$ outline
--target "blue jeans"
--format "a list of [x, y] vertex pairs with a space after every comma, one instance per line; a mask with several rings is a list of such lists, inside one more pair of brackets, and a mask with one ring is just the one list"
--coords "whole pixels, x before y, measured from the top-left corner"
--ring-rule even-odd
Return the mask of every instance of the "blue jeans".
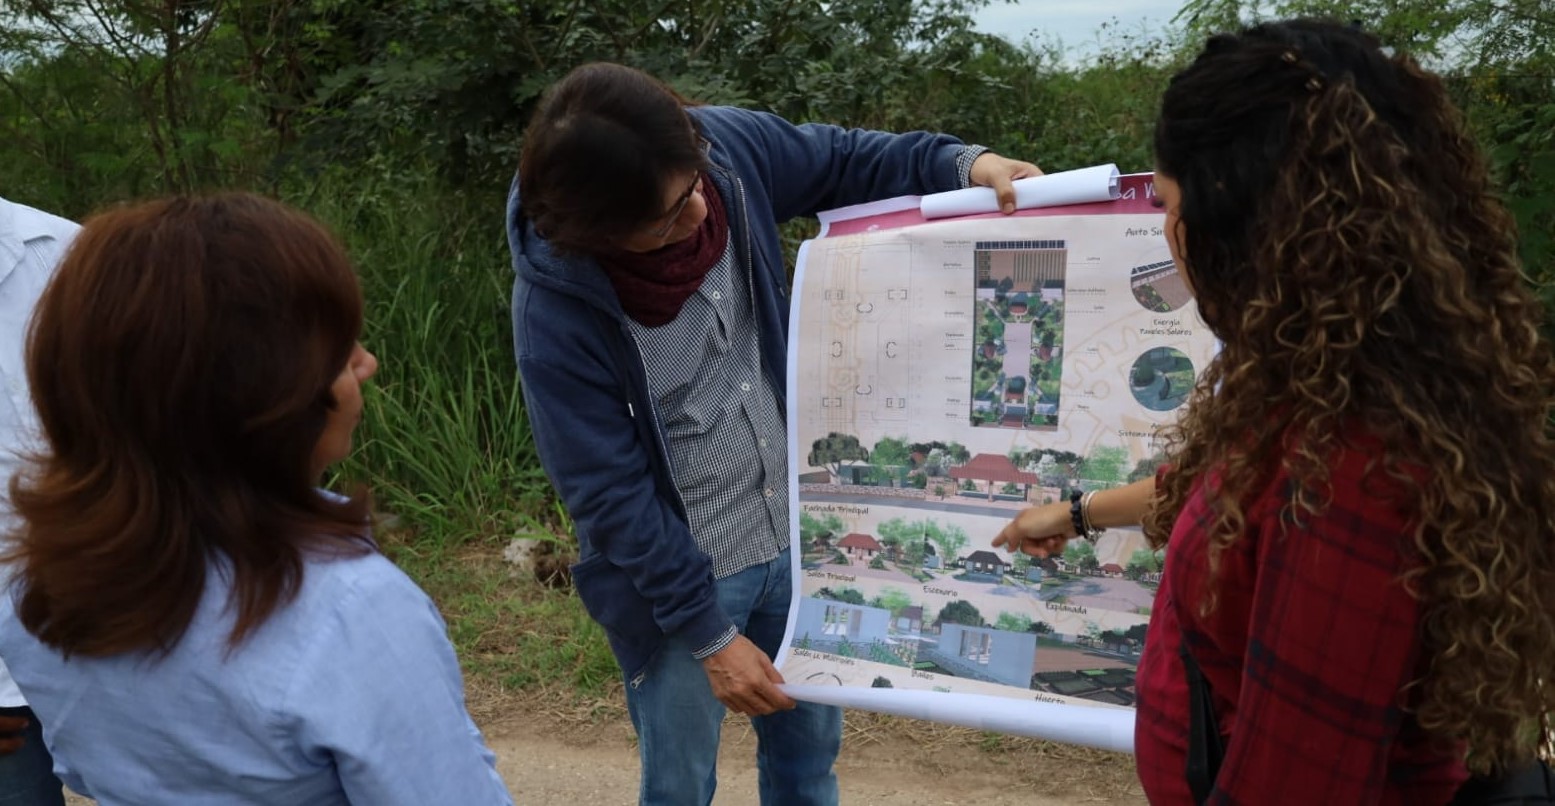
[[[625, 696], [639, 742], [642, 771], [640, 806], [708, 806], [716, 789], [716, 763], [725, 708], [713, 695], [703, 664], [692, 656], [696, 648], [672, 636], [634, 687], [629, 680]], [[839, 708], [800, 702], [796, 709], [751, 719], [758, 740], [757, 757], [761, 803], [765, 806], [836, 806], [839, 796], [833, 764], [840, 749], [842, 717]], [[787, 550], [772, 561], [716, 581], [719, 605], [740, 631], [770, 656], [775, 656], [783, 638], [792, 591], [790, 555]]]
[[44, 744], [41, 727], [29, 707], [15, 708], [0, 708], [0, 716], [27, 718], [30, 724], [23, 732], [24, 743], [21, 749], [9, 755], [0, 755], [0, 806], [64, 806], [63, 786], [52, 770], [52, 759]]

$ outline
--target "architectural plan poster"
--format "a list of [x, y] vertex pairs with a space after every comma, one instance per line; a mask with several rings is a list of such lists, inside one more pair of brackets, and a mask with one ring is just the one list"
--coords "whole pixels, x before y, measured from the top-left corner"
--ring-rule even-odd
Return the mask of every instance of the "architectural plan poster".
[[797, 698], [1131, 752], [1135, 673], [1162, 564], [1137, 530], [1107, 530], [1096, 544], [1072, 540], [1063, 556], [1037, 562], [990, 548], [991, 539], [1023, 506], [1067, 499], [1069, 491], [1118, 487], [1154, 472], [1158, 429], [1173, 420], [1215, 347], [1168, 252], [1149, 174], [1121, 177], [1117, 201], [928, 221], [912, 198], [828, 213], [822, 234], [800, 250], [790, 341], [789, 394], [796, 597], [779, 669]]

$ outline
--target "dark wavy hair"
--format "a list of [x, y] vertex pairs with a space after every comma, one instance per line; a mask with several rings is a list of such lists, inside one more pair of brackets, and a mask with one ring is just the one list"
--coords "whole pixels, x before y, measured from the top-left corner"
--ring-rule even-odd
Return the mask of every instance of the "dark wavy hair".
[[16, 611], [27, 630], [64, 655], [105, 656], [142, 650], [166, 653], [177, 645], [197, 609], [208, 573], [228, 573], [235, 619], [229, 642], [235, 647], [295, 593], [302, 578], [304, 550], [353, 555], [371, 551], [365, 496], [340, 500], [320, 494], [312, 454], [335, 402], [329, 389], [349, 358], [362, 324], [362, 300], [355, 274], [341, 246], [317, 221], [279, 203], [245, 193], [153, 201], [104, 212], [86, 222], [37, 305], [27, 344], [27, 373], [46, 445], [10, 483], [11, 501], [22, 522], [5, 560], [17, 564]]
[[694, 104], [657, 79], [635, 68], [601, 62], [576, 67], [546, 91], [524, 134], [518, 177], [522, 212], [559, 252], [596, 255], [612, 248], [614, 242], [663, 215], [664, 187], [675, 177], [707, 168], [698, 133], [684, 108]]
[[1366, 33], [1323, 21], [1296, 20], [1211, 38], [1195, 62], [1171, 79], [1154, 136], [1158, 171], [1179, 182], [1185, 268], [1206, 321], [1224, 347], [1199, 379], [1185, 415], [1169, 436], [1174, 464], [1145, 523], [1152, 542], [1163, 544], [1196, 479], [1211, 478], [1210, 569], [1244, 530], [1244, 504], [1282, 471], [1295, 481], [1291, 515], [1298, 520], [1324, 509], [1329, 496], [1327, 460], [1356, 431], [1376, 437], [1382, 447], [1372, 469], [1401, 491], [1413, 515], [1412, 566], [1402, 581], [1422, 604], [1423, 674], [1403, 692], [1419, 725], [1435, 736], [1467, 742], [1470, 767], [1481, 772], [1505, 767], [1535, 754], [1533, 720], [1555, 709], [1555, 451], [1548, 431], [1555, 394], [1555, 365], [1539, 331], [1543, 311], [1518, 267], [1514, 222], [1493, 193], [1482, 158], [1440, 81], [1405, 55], [1389, 55]]

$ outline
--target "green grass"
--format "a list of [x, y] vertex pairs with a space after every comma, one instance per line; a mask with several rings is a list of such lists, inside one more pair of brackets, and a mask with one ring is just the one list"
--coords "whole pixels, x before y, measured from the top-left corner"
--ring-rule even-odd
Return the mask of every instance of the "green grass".
[[560, 554], [573, 554], [572, 525], [540, 466], [525, 413], [512, 348], [508, 303], [511, 280], [500, 195], [454, 194], [408, 176], [324, 176], [290, 200], [327, 222], [345, 241], [361, 276], [366, 303], [363, 343], [380, 358], [380, 370], [369, 388], [354, 456], [337, 470], [341, 480], [367, 483], [385, 520], [379, 535], [387, 553], [438, 601], [473, 691], [570, 690], [576, 697], [596, 697], [619, 683], [619, 672], [602, 635], [569, 588], [553, 591], [501, 561], [501, 549], [515, 536], [555, 541]]

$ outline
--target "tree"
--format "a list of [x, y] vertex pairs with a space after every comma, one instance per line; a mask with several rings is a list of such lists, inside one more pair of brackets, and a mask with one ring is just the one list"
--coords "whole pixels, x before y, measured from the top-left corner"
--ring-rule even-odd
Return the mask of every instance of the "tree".
[[[252, 2], [203, 3], [166, 0], [16, 0], [0, 5], [0, 53], [5, 53], [0, 79], [19, 67], [56, 68], [76, 73], [72, 88], [74, 97], [59, 98], [50, 86], [7, 80], [0, 83], [23, 104], [42, 138], [32, 143], [36, 156], [71, 172], [80, 172], [88, 154], [60, 154], [61, 146], [82, 148], [81, 135], [95, 128], [92, 118], [104, 117], [123, 128], [123, 152], [103, 152], [96, 162], [114, 173], [136, 174], [146, 169], [130, 164], [137, 159], [155, 170], [149, 182], [161, 193], [189, 192], [227, 180], [224, 169], [238, 168], [244, 146], [233, 137], [239, 125], [253, 130], [260, 120], [244, 115], [263, 101], [238, 80], [219, 85], [205, 80], [242, 58], [236, 39], [217, 30], [239, 10], [252, 6]], [[111, 186], [119, 186], [123, 179], [114, 176]], [[96, 148], [113, 147], [101, 141]]]
[[1041, 621], [1033, 621], [1028, 629], [1031, 632], [1041, 635], [1054, 633], [1054, 628], [1048, 623]]
[[1037, 463], [1034, 472], [1042, 484], [1046, 486], [1056, 486], [1062, 483], [1063, 473], [1053, 455], [1049, 453], [1044, 453]]
[[941, 557], [948, 565], [970, 541], [962, 527], [954, 525], [942, 525], [933, 519], [926, 519], [909, 521], [899, 517], [882, 522], [875, 529], [885, 539], [899, 540], [905, 551], [910, 554], [916, 549], [918, 563], [922, 560], [922, 544], [924, 540], [932, 541], [938, 548]]
[[829, 513], [820, 518], [808, 512], [802, 511], [800, 517], [800, 535], [803, 543], [808, 544], [817, 537], [830, 537], [840, 534], [846, 529], [846, 525], [837, 515]]
[[1130, 483], [1154, 476], [1159, 467], [1165, 460], [1163, 455], [1158, 453], [1140, 461], [1129, 474], [1126, 481]]
[[979, 627], [985, 626], [985, 622], [976, 607], [966, 600], [956, 600], [945, 605], [939, 613], [937, 620], [942, 624], [959, 624], [968, 626]]
[[883, 544], [887, 539], [902, 547], [902, 559], [910, 565], [916, 566], [924, 564], [924, 541], [928, 539], [928, 533], [933, 525], [930, 521], [925, 520], [909, 521], [904, 518], [892, 518], [875, 527], [875, 531], [880, 532], [880, 540]]
[[872, 466], [871, 473], [872, 481], [877, 484], [889, 483], [894, 487], [901, 469], [910, 466], [911, 456], [909, 446], [904, 438], [892, 437], [884, 437], [877, 441], [870, 455]]
[[1027, 632], [1033, 624], [1032, 618], [1024, 614], [1005, 611], [1000, 613], [994, 625], [996, 629], [1013, 632]]
[[834, 590], [828, 587], [823, 587], [814, 594], [816, 598], [828, 599], [840, 602], [859, 605], [865, 605], [865, 600], [863, 594], [855, 588], [846, 587]]
[[1053, 451], [1052, 454], [1056, 463], [1063, 474], [1068, 480], [1068, 486], [1072, 487], [1078, 479], [1082, 461], [1082, 457], [1078, 454], [1068, 451]]
[[953, 524], [942, 526], [933, 521], [928, 521], [928, 536], [940, 549], [940, 556], [947, 565], [960, 554], [961, 550], [968, 544], [969, 540], [964, 530], [960, 527]]
[[1123, 631], [1109, 629], [1100, 633], [1099, 637], [1103, 645], [1109, 649], [1118, 650], [1126, 647], [1128, 642]]
[[1211, 32], [1234, 29], [1242, 21], [1298, 16], [1325, 16], [1354, 21], [1388, 45], [1407, 51], [1445, 74], [1445, 81], [1485, 146], [1510, 210], [1517, 219], [1524, 265], [1542, 286], [1555, 274], [1555, 122], [1555, 86], [1548, 78], [1555, 69], [1555, 17], [1547, 0], [1189, 0], [1178, 14], [1193, 47]]
[[877, 607], [890, 611], [893, 617], [899, 615], [901, 611], [913, 605], [913, 600], [908, 594], [898, 588], [886, 587], [870, 602], [870, 606]]
[[1067, 564], [1073, 567], [1080, 567], [1088, 558], [1094, 565], [1095, 557], [1094, 547], [1089, 541], [1081, 540], [1070, 540], [1066, 545], [1063, 556]]
[[926, 521], [921, 520], [909, 521], [901, 517], [896, 517], [878, 524], [875, 530], [880, 537], [880, 541], [885, 545], [908, 545], [915, 541], [921, 541], [927, 528]]
[[1120, 446], [1095, 446], [1082, 462], [1079, 471], [1079, 477], [1084, 480], [1109, 486], [1117, 486], [1122, 483], [1127, 465], [1128, 453], [1126, 449]]
[[841, 479], [841, 470], [843, 463], [851, 461], [868, 461], [869, 453], [859, 442], [856, 436], [831, 431], [826, 438], [816, 439], [806, 460], [810, 466], [825, 468], [835, 478]]
[[1156, 552], [1149, 549], [1138, 549], [1132, 553], [1125, 567], [1125, 576], [1130, 579], [1137, 580], [1146, 574], [1155, 572], [1160, 570], [1160, 560]]

